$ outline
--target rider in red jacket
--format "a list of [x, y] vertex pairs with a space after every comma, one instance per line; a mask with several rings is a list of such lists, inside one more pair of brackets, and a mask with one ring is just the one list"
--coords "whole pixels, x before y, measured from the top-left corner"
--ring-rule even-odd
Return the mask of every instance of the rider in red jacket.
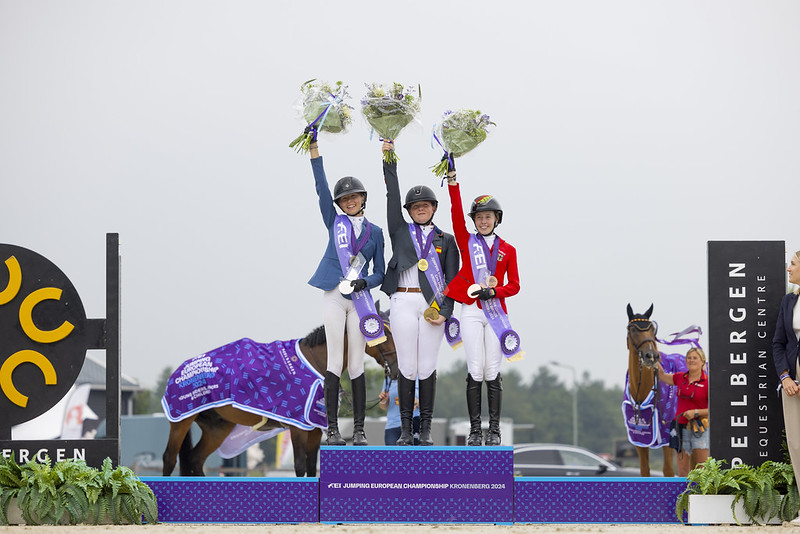
[[482, 383], [486, 381], [489, 418], [489, 430], [484, 445], [500, 445], [501, 439], [499, 422], [502, 402], [502, 380], [500, 374], [500, 365], [503, 357], [499, 339], [492, 328], [483, 310], [482, 302], [494, 298], [499, 299], [502, 309], [507, 312], [505, 299], [518, 293], [520, 289], [516, 249], [493, 232], [502, 221], [503, 211], [498, 201], [490, 195], [481, 195], [472, 202], [469, 215], [492, 254], [497, 246], [497, 259], [491, 286], [476, 290], [470, 248], [470, 234], [467, 230], [459, 187], [453, 168], [448, 174], [449, 193], [451, 201], [452, 224], [456, 240], [462, 259], [462, 267], [445, 291], [445, 295], [461, 303], [461, 331], [468, 369], [466, 393], [468, 411], [470, 419], [470, 432], [467, 445], [482, 445], [481, 414]]

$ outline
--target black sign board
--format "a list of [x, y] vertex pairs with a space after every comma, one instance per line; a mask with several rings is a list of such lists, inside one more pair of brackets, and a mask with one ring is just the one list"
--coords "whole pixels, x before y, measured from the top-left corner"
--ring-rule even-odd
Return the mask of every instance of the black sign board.
[[[99, 468], [104, 458], [109, 457], [115, 465], [119, 462], [120, 366], [119, 339], [119, 234], [107, 234], [106, 272], [106, 319], [88, 319], [76, 290], [65, 274], [49, 260], [33, 251], [14, 245], [0, 244], [0, 370], [0, 455], [22, 462], [34, 459], [43, 460], [46, 454], [53, 462], [62, 459], [82, 459], [91, 465]], [[19, 441], [11, 439], [11, 426], [33, 419], [50, 409], [62, 399], [75, 382], [81, 369], [88, 349], [106, 349], [106, 416], [107, 438], [96, 440], [69, 440]]]
[[730, 467], [743, 463], [756, 466], [768, 460], [780, 461], [784, 458], [781, 447], [783, 424], [782, 409], [776, 389], [778, 382], [772, 359], [772, 341], [781, 300], [786, 291], [785, 264], [785, 246], [783, 241], [708, 241], [710, 427], [710, 455], [717, 459], [725, 459]]

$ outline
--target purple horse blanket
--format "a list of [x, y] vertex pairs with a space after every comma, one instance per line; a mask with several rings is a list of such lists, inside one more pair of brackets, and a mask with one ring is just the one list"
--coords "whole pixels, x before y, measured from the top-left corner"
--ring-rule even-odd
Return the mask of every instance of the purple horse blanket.
[[186, 361], [171, 375], [161, 404], [169, 421], [177, 422], [205, 410], [227, 405], [309, 431], [314, 427], [326, 429], [327, 423], [324, 405], [323, 378], [308, 362], [299, 349], [299, 340], [277, 341], [266, 344], [244, 338]]
[[[629, 386], [629, 377], [626, 372], [625, 391], [622, 409], [625, 420], [629, 442], [635, 446], [649, 448], [660, 448], [669, 444], [670, 432], [670, 423], [675, 418], [677, 407], [677, 388], [662, 382], [658, 382], [658, 389], [649, 393], [645, 400], [638, 404], [632, 399]], [[661, 353], [661, 363], [664, 371], [668, 374], [687, 372], [684, 356], [680, 354], [667, 354]]]

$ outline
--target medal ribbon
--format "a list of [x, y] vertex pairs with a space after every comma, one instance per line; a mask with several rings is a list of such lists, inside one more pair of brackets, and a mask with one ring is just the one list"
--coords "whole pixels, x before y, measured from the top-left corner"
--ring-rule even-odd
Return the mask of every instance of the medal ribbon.
[[[446, 286], [443, 272], [438, 254], [432, 246], [434, 234], [436, 230], [435, 226], [430, 232], [426, 242], [423, 237], [422, 232], [418, 224], [413, 223], [409, 223], [409, 228], [415, 248], [418, 259], [425, 259], [428, 263], [428, 268], [424, 273], [434, 293], [434, 299], [438, 306], [441, 307], [444, 297], [443, 293]], [[461, 343], [460, 329], [456, 328], [453, 330], [458, 333], [455, 336], [447, 335], [446, 338], [449, 344], [455, 350]], [[445, 329], [449, 328], [449, 322], [458, 320], [451, 316], [445, 324]], [[421, 243], [425, 241], [424, 245]]]
[[432, 245], [435, 232], [435, 228], [429, 232], [427, 240], [424, 238], [422, 230], [419, 225], [413, 223], [409, 223], [409, 227], [413, 226], [414, 232], [416, 237], [415, 246], [417, 253], [419, 259], [427, 259]]
[[[490, 325], [500, 341], [502, 351], [506, 358], [512, 361], [521, 359], [524, 354], [520, 347], [519, 336], [512, 328], [508, 316], [501, 306], [499, 299], [495, 297], [481, 302], [482, 309]], [[469, 245], [470, 261], [474, 279], [485, 282], [495, 269], [499, 252], [499, 238], [496, 238], [494, 250], [489, 256], [489, 265], [487, 259], [488, 246], [480, 233], [470, 234]], [[489, 266], [493, 267], [490, 274]]]
[[[360, 320], [359, 322], [361, 330], [365, 337], [369, 346], [375, 346], [386, 340], [383, 325], [383, 321], [377, 313], [373, 299], [368, 289], [354, 291], [350, 296]], [[344, 215], [337, 215], [334, 224], [336, 249], [343, 275], [349, 270], [350, 258], [354, 255], [353, 251], [355, 236], [351, 221]], [[365, 219], [362, 235], [369, 234], [371, 224]], [[362, 248], [367, 240], [363, 240], [358, 247], [358, 252]]]
[[[492, 251], [488, 246], [483, 235], [476, 233], [474, 235], [481, 246], [485, 257], [489, 258], [486, 267], [487, 272], [486, 275], [486, 279], [482, 279], [479, 281], [476, 277], [476, 282], [481, 282], [486, 283], [488, 277], [495, 274], [499, 255], [499, 244]], [[494, 241], [499, 242], [497, 236]]]
[[350, 223], [350, 232], [351, 254], [352, 256], [356, 256], [361, 250], [368, 240], [371, 233], [371, 225], [365, 217], [363, 218], [361, 238], [357, 240], [355, 234], [355, 230], [348, 217], [348, 223]]

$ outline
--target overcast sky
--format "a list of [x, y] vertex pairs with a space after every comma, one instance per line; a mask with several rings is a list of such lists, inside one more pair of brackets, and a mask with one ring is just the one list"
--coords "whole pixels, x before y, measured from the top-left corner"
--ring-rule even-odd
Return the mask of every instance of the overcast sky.
[[[150, 387], [164, 368], [244, 336], [263, 341], [298, 338], [321, 323], [321, 291], [307, 285], [327, 243], [307, 158], [286, 146], [304, 127], [294, 107], [301, 82], [313, 78], [347, 83], [356, 107], [367, 82], [420, 84], [423, 90], [422, 115], [396, 139], [402, 190], [419, 183], [434, 186], [443, 204], [435, 222], [450, 232], [448, 196], [429, 169], [442, 155], [430, 145], [430, 131], [445, 109], [479, 108], [498, 124], [485, 143], [456, 163], [465, 201], [491, 192], [506, 210], [498, 234], [518, 248], [522, 292], [508, 301], [511, 322], [522, 336], [526, 360], [503, 365], [528, 377], [540, 366], [556, 359], [609, 384], [622, 385], [626, 368], [626, 303], [641, 312], [653, 302], [661, 335], [695, 324], [707, 329], [706, 241], [710, 240], [783, 240], [789, 250], [799, 249], [796, 190], [800, 169], [800, 3], [793, 1], [543, 1], [327, 2], [162, 0], [0, 1], [0, 241], [32, 249], [57, 264], [75, 284], [90, 318], [105, 315], [105, 233], [119, 232], [122, 245], [122, 371]], [[330, 182], [346, 174], [362, 179], [370, 193], [366, 217], [385, 228], [385, 200], [379, 142], [359, 118], [347, 134], [322, 136], [320, 144]], [[442, 344], [439, 367], [448, 369], [465, 355]], [[552, 369], [569, 384], [569, 370]], [[388, 308], [388, 297], [372, 292]]]

